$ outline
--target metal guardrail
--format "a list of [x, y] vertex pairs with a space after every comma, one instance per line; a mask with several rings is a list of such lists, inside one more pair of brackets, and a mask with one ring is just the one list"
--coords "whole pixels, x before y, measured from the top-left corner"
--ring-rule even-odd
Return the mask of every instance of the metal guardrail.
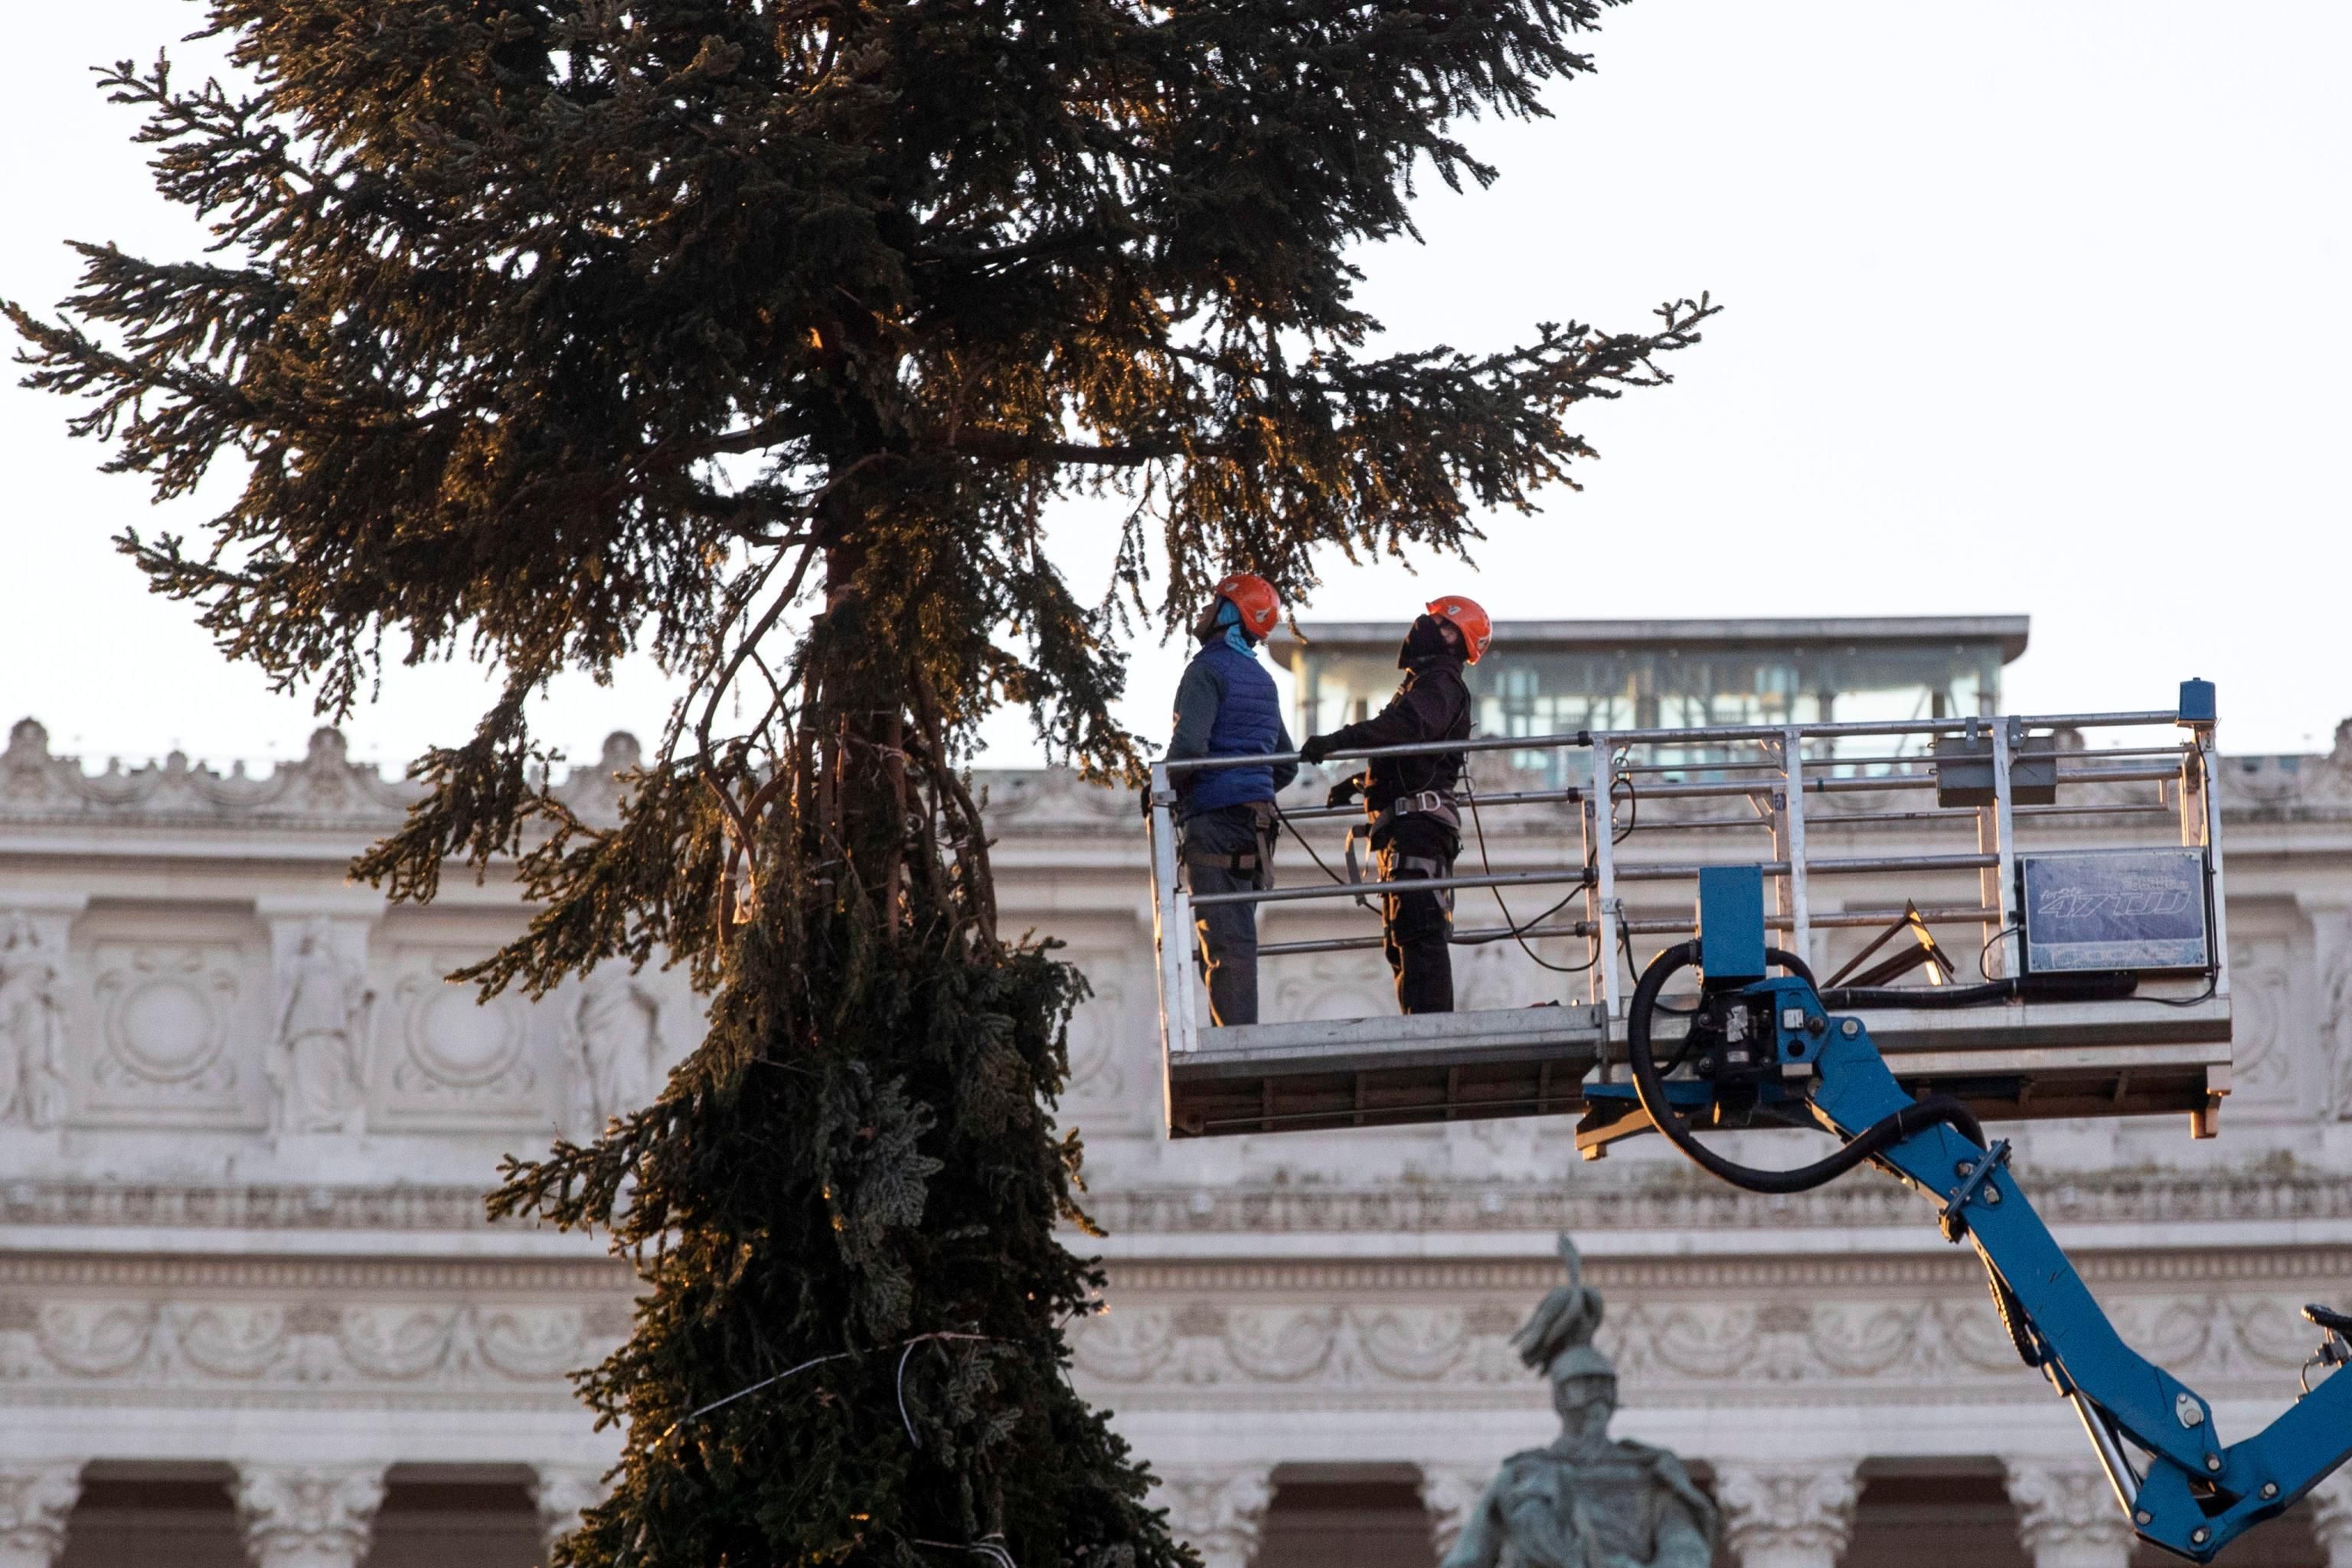
[[[1705, 864], [1762, 864], [1775, 898], [1767, 923], [1804, 952], [1812, 931], [1884, 925], [1904, 914], [1902, 908], [1813, 911], [1810, 891], [1813, 877], [1979, 874], [1975, 904], [1934, 900], [1919, 909], [1927, 920], [1975, 921], [1982, 934], [1985, 973], [1996, 976], [2018, 970], [2017, 821], [2021, 816], [2105, 817], [2124, 826], [2161, 815], [2178, 824], [2166, 844], [2203, 848], [2211, 894], [2212, 995], [2226, 1007], [2229, 982], [2220, 813], [2210, 784], [2215, 761], [2213, 726], [2167, 710], [1761, 726], [1721, 726], [1479, 737], [1332, 754], [1348, 762], [1450, 753], [1583, 752], [1582, 784], [1476, 795], [1480, 812], [1539, 805], [1577, 807], [1581, 851], [1558, 867], [1413, 881], [1414, 892], [1545, 886], [1581, 890], [1581, 918], [1557, 921], [1557, 903], [1527, 927], [1455, 931], [1456, 945], [1531, 938], [1582, 940], [1588, 956], [1577, 971], [1584, 994], [1559, 1000], [1599, 1007], [1604, 1020], [1622, 1020], [1629, 978], [1619, 960], [1630, 936], [1690, 932], [1691, 920], [1628, 915], [1621, 889], [1630, 884], [1694, 879]], [[1156, 954], [1163, 1048], [1174, 1058], [1197, 1048], [1202, 1028], [1195, 910], [1223, 905], [1295, 904], [1378, 898], [1389, 885], [1376, 881], [1329, 881], [1194, 897], [1179, 876], [1176, 778], [1199, 771], [1301, 762], [1296, 753], [1165, 760], [1152, 767], [1150, 820]], [[1807, 848], [1809, 795], [1938, 791], [1943, 768], [1962, 761], [1991, 774], [1986, 802], [1883, 813], [1838, 814], [1823, 820], [1972, 823], [1979, 841], [1973, 853], [1816, 858]], [[1616, 810], [1633, 802], [1632, 834], [1699, 827], [1769, 829], [1770, 854], [1724, 861], [1622, 862]], [[2167, 803], [2017, 805], [2014, 770], [2031, 763], [2054, 789], [2157, 780], [2174, 785]], [[1753, 817], [1642, 825], [1641, 802], [1720, 798], [1749, 801]], [[2098, 752], [2058, 748], [2056, 731], [2160, 727], [2180, 732], [2179, 741]], [[1265, 960], [1379, 945], [1378, 936], [1268, 942], [1258, 950]], [[1756, 748], [1754, 760], [1656, 762], [1657, 752], [1702, 747]], [[1897, 744], [1863, 757], [1834, 755], [1836, 742], [1861, 737], [1894, 738]], [[1354, 807], [1314, 807], [1286, 813], [1292, 824], [1361, 816]], [[1968, 755], [1901, 751], [1905, 737], [1970, 746]]]

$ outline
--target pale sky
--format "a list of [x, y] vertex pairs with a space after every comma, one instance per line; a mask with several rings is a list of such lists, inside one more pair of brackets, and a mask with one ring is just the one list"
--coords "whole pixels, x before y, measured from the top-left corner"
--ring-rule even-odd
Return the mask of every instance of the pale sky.
[[[1858, 0], [1635, 0], [1590, 41], [1601, 70], [1553, 95], [1555, 121], [1472, 132], [1502, 182], [1458, 198], [1433, 182], [1417, 208], [1427, 241], [1368, 251], [1366, 299], [1400, 346], [1503, 347], [1545, 318], [1633, 327], [1659, 300], [1709, 289], [1727, 310], [1672, 367], [1677, 384], [1591, 410], [1582, 427], [1605, 456], [1535, 519], [1496, 518], [1475, 574], [1451, 565], [1334, 571], [1302, 618], [1403, 618], [1441, 584], [1477, 595], [1498, 618], [2030, 613], [2032, 647], [2006, 674], [2011, 711], [2164, 707], [2185, 675], [2216, 679], [2229, 751], [2323, 750], [2352, 703], [2345, 486], [2352, 302], [2346, 290], [2352, 7], [2314, 0], [1994, 0], [1960, 8]], [[0, 393], [0, 724], [37, 714], [63, 750], [140, 759], [176, 746], [210, 759], [299, 755], [310, 712], [214, 654], [185, 607], [153, 599], [108, 542], [124, 525], [194, 531], [203, 510], [159, 517], [137, 480], [97, 475], [100, 448], [63, 437], [64, 404], [6, 385]], [[87, 64], [152, 52], [202, 15], [188, 0], [105, 0], [17, 8], [0, 67], [0, 144], [11, 147], [0, 293], [46, 305], [68, 286], [68, 236], [186, 254], [194, 236], [149, 189], [130, 117], [89, 89]], [[394, 763], [465, 733], [487, 693], [479, 670], [394, 672], [381, 702], [349, 724], [356, 753]], [[667, 706], [657, 676], [638, 670], [607, 691], [576, 682], [543, 705], [541, 730], [580, 756], [615, 726], [656, 731]], [[1137, 663], [1129, 721], [1159, 732], [1181, 652], [1150, 642]], [[1107, 545], [1084, 516], [1062, 530], [1080, 591], [1097, 592]], [[984, 761], [1030, 759], [1016, 724]]]

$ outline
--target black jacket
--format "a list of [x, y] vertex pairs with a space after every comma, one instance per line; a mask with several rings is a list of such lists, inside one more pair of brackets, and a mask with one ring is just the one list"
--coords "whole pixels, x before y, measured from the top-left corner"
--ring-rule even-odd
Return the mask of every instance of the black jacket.
[[[1463, 678], [1463, 664], [1459, 657], [1438, 653], [1412, 659], [1397, 692], [1379, 714], [1339, 729], [1328, 738], [1335, 752], [1469, 738], [1474, 703]], [[1370, 762], [1365, 793], [1368, 810], [1374, 816], [1388, 808], [1398, 796], [1427, 790], [1453, 791], [1464, 773], [1465, 758], [1460, 751], [1409, 757], [1377, 758]]]

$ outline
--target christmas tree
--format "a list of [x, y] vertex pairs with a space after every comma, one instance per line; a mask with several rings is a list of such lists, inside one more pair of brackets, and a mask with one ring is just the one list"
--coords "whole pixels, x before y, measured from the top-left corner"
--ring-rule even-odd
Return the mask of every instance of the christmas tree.
[[[153, 590], [191, 602], [223, 649], [341, 714], [367, 695], [383, 660], [469, 655], [501, 672], [479, 722], [419, 763], [425, 798], [356, 868], [402, 900], [431, 899], [445, 867], [513, 860], [539, 907], [527, 934], [468, 974], [539, 992], [598, 963], [687, 962], [713, 996], [709, 1037], [650, 1107], [510, 1172], [492, 1208], [609, 1230], [646, 1285], [633, 1338], [583, 1382], [583, 1398], [628, 1433], [619, 1485], [561, 1552], [572, 1564], [1168, 1563], [1180, 1554], [1145, 1502], [1149, 1475], [1067, 1385], [1065, 1328], [1102, 1283], [1056, 1227], [1077, 1225], [1078, 1142], [1052, 1119], [1078, 974], [997, 925], [982, 816], [962, 770], [985, 715], [1022, 705], [1053, 756], [1131, 775], [1138, 751], [1111, 715], [1136, 616], [1186, 619], [1229, 568], [1304, 595], [1316, 553], [1457, 552], [1484, 509], [1518, 509], [1586, 449], [1561, 421], [1578, 401], [1664, 380], [1654, 356], [1692, 342], [1705, 305], [1672, 305], [1641, 332], [1550, 323], [1503, 352], [1374, 352], [1350, 248], [1409, 232], [1412, 180], [1491, 181], [1455, 133], [1471, 114], [1539, 115], [1546, 83], [1585, 70], [1595, 0], [212, 0], [208, 25], [236, 62], [229, 86], [121, 63], [102, 83], [142, 113], [161, 192], [210, 227], [201, 259], [145, 260], [98, 244], [58, 316], [10, 307], [32, 384], [85, 401], [71, 425], [170, 500], [229, 458], [244, 476], [202, 538], [122, 536]], [[645, 652], [687, 693], [615, 824], [579, 821], [548, 790], [530, 700], [551, 678]], [[1120, 499], [1112, 591], [1082, 597], [1044, 552], [1044, 521], [1070, 496]]]

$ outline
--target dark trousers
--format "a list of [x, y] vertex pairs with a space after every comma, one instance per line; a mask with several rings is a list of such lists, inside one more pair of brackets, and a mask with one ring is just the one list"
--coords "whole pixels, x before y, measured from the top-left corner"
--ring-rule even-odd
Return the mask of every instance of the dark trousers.
[[[1392, 973], [1401, 1012], [1409, 1015], [1454, 1011], [1454, 998], [1450, 960], [1451, 898], [1444, 892], [1392, 894], [1383, 898], [1383, 951]], [[1397, 881], [1450, 876], [1460, 847], [1459, 837], [1441, 820], [1417, 820], [1409, 816], [1395, 821], [1379, 849], [1381, 876], [1387, 880]]]
[[[1205, 811], [1183, 821], [1180, 854], [1187, 889], [1194, 895], [1262, 889], [1270, 885], [1271, 802], [1259, 805], [1247, 804]], [[1257, 943], [1255, 904], [1232, 904], [1197, 910], [1196, 921], [1204, 959], [1213, 1024], [1220, 1027], [1254, 1024], [1258, 1021]]]

